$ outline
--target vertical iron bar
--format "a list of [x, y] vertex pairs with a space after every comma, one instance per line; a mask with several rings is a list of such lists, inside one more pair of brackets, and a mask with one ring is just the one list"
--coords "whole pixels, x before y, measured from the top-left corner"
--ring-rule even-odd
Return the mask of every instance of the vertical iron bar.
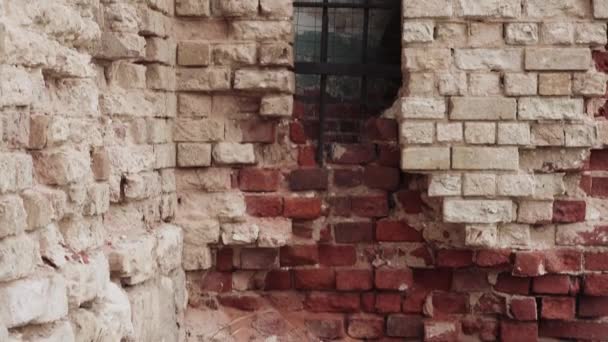
[[[319, 112], [319, 130], [317, 152], [317, 160], [319, 165], [323, 165], [324, 151], [324, 143], [325, 109], [325, 99], [327, 80], [327, 76], [323, 74], [320, 80], [320, 89]], [[328, 28], [329, 22], [328, 5], [328, 0], [323, 0], [322, 26], [321, 33], [321, 63], [326, 63], [328, 56]]]
[[[367, 53], [369, 32], [369, 28], [370, 0], [365, 0], [364, 17], [363, 27], [362, 50], [362, 64], [367, 64]], [[363, 112], [367, 112], [367, 102], [368, 90], [367, 88], [368, 84], [367, 75], [363, 75], [361, 82], [361, 106], [360, 110]]]

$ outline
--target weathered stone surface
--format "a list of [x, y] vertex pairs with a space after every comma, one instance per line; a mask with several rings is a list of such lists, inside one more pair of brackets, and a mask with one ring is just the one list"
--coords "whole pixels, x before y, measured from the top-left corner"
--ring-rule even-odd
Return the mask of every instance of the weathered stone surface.
[[531, 48], [526, 49], [525, 58], [525, 66], [526, 70], [587, 70], [590, 68], [591, 58], [590, 50], [582, 48]]
[[147, 234], [142, 235], [113, 242], [111, 247], [107, 253], [110, 267], [110, 271], [120, 277], [122, 282], [131, 285], [136, 285], [152, 277], [155, 273], [157, 268], [155, 252], [156, 244], [156, 240], [154, 236]]
[[402, 150], [402, 157], [401, 161], [403, 170], [445, 170], [450, 168], [450, 149], [441, 147], [410, 147]]
[[444, 211], [444, 218], [447, 222], [462, 223], [468, 222], [471, 223], [488, 223], [509, 222], [514, 219], [513, 210], [513, 202], [505, 200], [470, 200], [448, 199], [444, 201], [443, 213]]
[[455, 97], [451, 99], [450, 118], [456, 120], [504, 120], [515, 119], [516, 116], [517, 104], [514, 99], [504, 98], [490, 98], [486, 97], [482, 98], [460, 97]]
[[40, 259], [39, 249], [37, 244], [32, 237], [21, 233], [20, 235], [6, 238], [0, 240], [0, 281], [8, 281], [22, 278], [33, 273]]
[[454, 147], [452, 150], [452, 167], [456, 169], [467, 170], [516, 170], [519, 166], [519, 153], [517, 148], [513, 147]]

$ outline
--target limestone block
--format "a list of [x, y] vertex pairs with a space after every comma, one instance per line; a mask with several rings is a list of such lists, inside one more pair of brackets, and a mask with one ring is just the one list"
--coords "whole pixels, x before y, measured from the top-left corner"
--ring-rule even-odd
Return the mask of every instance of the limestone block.
[[189, 116], [206, 117], [210, 115], [211, 111], [212, 101], [211, 96], [206, 95], [194, 94], [178, 94], [179, 110], [179, 116]]
[[61, 268], [66, 263], [69, 258], [67, 257], [68, 252], [64, 247], [65, 243], [61, 234], [56, 224], [52, 223], [36, 231], [36, 235], [38, 238], [40, 251], [40, 255], [54, 265]]
[[531, 150], [521, 150], [521, 168], [527, 170], [547, 171], [562, 170], [580, 170], [589, 154], [588, 149], [579, 149], [575, 148], [567, 149], [551, 148], [553, 149]]
[[60, 342], [76, 342], [73, 328], [67, 320], [62, 320], [54, 322], [48, 324], [27, 326], [23, 328], [16, 334], [21, 341], [37, 341]]
[[569, 125], [565, 126], [564, 130], [565, 134], [565, 145], [568, 147], [587, 147], [594, 146], [597, 140], [597, 135], [595, 125], [591, 124], [583, 124], [581, 125]]
[[505, 93], [512, 96], [535, 95], [538, 89], [538, 75], [534, 73], [507, 73], [504, 77], [505, 89]]
[[182, 16], [197, 16], [206, 17], [210, 15], [210, 0], [175, 0], [175, 11], [177, 15]]
[[582, 18], [591, 16], [590, 1], [572, 0], [553, 0], [549, 1], [545, 0], [531, 0], [524, 3], [524, 11], [527, 13], [529, 17], [546, 19], [553, 18]]
[[[31, 149], [41, 149], [45, 147], [47, 143], [47, 139], [50, 117], [45, 115], [31, 115], [30, 118], [30, 134], [28, 142], [28, 147]], [[3, 129], [2, 125], [4, 124], [0, 123], [0, 134], [2, 134]]]
[[145, 56], [146, 42], [144, 38], [135, 33], [117, 32], [103, 31], [101, 39], [101, 47], [98, 51], [98, 56], [96, 57], [112, 60], [135, 58]]
[[465, 122], [465, 141], [469, 144], [496, 144], [496, 123], [480, 122]]
[[153, 148], [155, 161], [154, 168], [157, 169], [161, 169], [174, 167], [177, 165], [176, 156], [176, 144], [160, 144], [158, 145], [154, 145]]
[[226, 191], [231, 188], [231, 178], [232, 170], [228, 168], [208, 168], [206, 169], [180, 169], [176, 170], [176, 185], [177, 191], [181, 192], [187, 190], [194, 190], [206, 192], [213, 192]]
[[294, 61], [293, 51], [293, 47], [289, 43], [283, 42], [264, 42], [260, 44], [259, 51], [259, 62], [261, 65], [284, 66], [292, 66]]
[[130, 88], [135, 88], [142, 89], [146, 87], [146, 67], [142, 65], [131, 63], [124, 61], [115, 61], [107, 69], [107, 77], [109, 85], [113, 87]]
[[174, 134], [174, 140], [178, 142], [206, 142], [219, 141], [224, 138], [224, 121], [219, 119], [181, 119], [181, 118], [175, 121], [173, 136]]
[[608, 44], [608, 37], [606, 33], [607, 28], [607, 24], [598, 22], [599, 23], [577, 23], [575, 27], [575, 41], [577, 44], [581, 44], [598, 45], [602, 46]]
[[165, 39], [158, 37], [147, 37], [146, 41], [145, 60], [149, 62], [163, 63], [165, 64], [174, 65], [176, 61], [176, 52], [177, 54], [176, 44], [173, 40], [169, 39]]
[[598, 19], [608, 19], [608, 4], [606, 1], [602, 0], [593, 0], [593, 9], [594, 17]]
[[90, 168], [90, 157], [88, 152], [83, 152], [68, 148], [61, 148], [61, 149], [38, 152], [33, 155], [35, 168], [38, 180], [44, 184], [55, 185], [66, 185], [82, 181], [88, 175]]
[[213, 262], [212, 258], [211, 251], [208, 247], [202, 246], [196, 246], [185, 243], [183, 253], [183, 266], [186, 271], [192, 271], [209, 269], [213, 266]]
[[31, 187], [32, 183], [33, 167], [31, 156], [26, 154], [12, 153], [0, 153], [0, 193], [19, 190], [26, 188]]
[[[245, 215], [246, 209], [245, 200], [243, 194], [239, 192], [207, 193], [194, 192], [181, 193], [181, 200], [180, 212], [189, 213], [196, 213], [207, 218], [217, 218], [223, 221], [233, 221], [236, 219], [240, 219]], [[188, 230], [183, 222], [179, 222], [184, 228], [186, 235]]]
[[[100, 322], [94, 313], [86, 309], [79, 308], [70, 310], [69, 316], [69, 320], [73, 330], [75, 339], [77, 341], [94, 341], [97, 337], [101, 335], [101, 324]], [[99, 338], [100, 341], [104, 341], [103, 338]]]
[[147, 129], [144, 130], [148, 133], [147, 141], [154, 144], [167, 143], [173, 140], [172, 136], [173, 126], [173, 122], [165, 119], [162, 118], [158, 119], [150, 119], [146, 120]]
[[518, 206], [518, 217], [517, 222], [521, 223], [532, 224], [548, 223], [552, 221], [553, 215], [553, 203], [550, 201], [521, 201]]
[[498, 233], [496, 224], [476, 224], [474, 225], [466, 225], [465, 230], [465, 242], [466, 246], [475, 247], [494, 247], [497, 243], [497, 237]]
[[238, 43], [240, 44], [231, 43], [229, 44], [218, 44], [213, 46], [212, 57], [214, 65], [252, 65], [257, 63], [257, 47], [255, 44], [247, 43]]
[[515, 122], [513, 123], [498, 123], [498, 144], [503, 145], [529, 145], [531, 141], [530, 126], [526, 123]]
[[284, 41], [291, 42], [293, 39], [292, 33], [293, 29], [292, 21], [271, 21], [249, 20], [239, 20], [231, 22], [230, 26], [232, 35], [235, 39], [244, 40], [257, 40], [255, 41], [267, 40]]
[[122, 116], [173, 117], [175, 112], [176, 104], [176, 99], [172, 94], [152, 91], [132, 90], [114, 90], [100, 94], [100, 107], [102, 114], [110, 116]]
[[525, 66], [526, 70], [558, 70], [562, 71], [571, 70], [588, 70], [591, 65], [591, 51], [587, 48], [527, 48], [525, 55]]
[[234, 88], [241, 90], [270, 91], [276, 91], [280, 92], [293, 93], [295, 89], [295, 77], [293, 73], [287, 70], [269, 71], [271, 70], [252, 70], [242, 69], [236, 71], [234, 77]]
[[59, 227], [66, 245], [66, 246], [76, 253], [87, 250], [100, 247], [104, 241], [105, 229], [100, 217], [85, 218], [75, 216], [68, 219], [63, 220], [59, 222]]
[[566, 73], [543, 73], [539, 75], [539, 93], [542, 95], [570, 95], [572, 92], [572, 88], [571, 75]]
[[584, 103], [583, 99], [575, 99], [554, 97], [550, 98], [529, 98], [520, 98], [518, 102], [518, 115], [520, 120], [561, 120], [565, 119], [574, 120], [580, 120], [584, 118]]
[[152, 64], [147, 66], [146, 75], [146, 84], [149, 89], [171, 91], [175, 89], [176, 85], [175, 70], [171, 67], [165, 66], [158, 64]]
[[287, 95], [267, 95], [262, 98], [261, 102], [260, 111], [260, 115], [265, 116], [288, 117], [292, 116], [293, 110], [293, 96]]
[[565, 139], [564, 126], [561, 124], [536, 124], [531, 127], [531, 140], [533, 145], [540, 146], [561, 146], [565, 145]]
[[518, 18], [521, 14], [521, 1], [519, 0], [456, 0], [456, 14], [467, 17], [488, 18]]
[[605, 73], [598, 73], [594, 72], [592, 73], [575, 73], [573, 76], [573, 91], [574, 95], [593, 96], [603, 96], [606, 94], [608, 78]]
[[34, 277], [2, 284], [0, 286], [0, 300], [3, 304], [0, 308], [0, 318], [7, 328], [12, 328], [22, 326], [29, 323], [38, 324], [48, 323], [65, 317], [68, 313], [68, 302], [66, 284], [64, 279], [58, 275], [40, 275]]
[[251, 220], [260, 227], [258, 239], [258, 246], [263, 247], [270, 247], [274, 248], [284, 246], [292, 241], [292, 222], [290, 219], [282, 218], [255, 218]]
[[416, 97], [424, 97], [426, 96], [431, 97], [435, 95], [436, 89], [436, 74], [429, 72], [413, 72], [408, 75], [409, 92], [409, 96]]
[[184, 243], [194, 246], [205, 246], [208, 244], [219, 242], [220, 232], [220, 223], [215, 219], [211, 219], [192, 214], [187, 216], [178, 216], [176, 223], [183, 227], [183, 231], [184, 237], [183, 236]]
[[165, 224], [157, 228], [156, 233], [157, 242], [156, 253], [157, 262], [161, 273], [165, 275], [172, 271], [181, 267], [183, 250], [183, 241], [184, 239], [181, 228], [177, 226], [168, 224]]
[[137, 12], [137, 8], [133, 5], [128, 3], [109, 3], [104, 9], [104, 23], [108, 31], [131, 33], [137, 33], [140, 25], [140, 18]]
[[498, 233], [499, 243], [501, 247], [506, 248], [528, 247], [531, 243], [530, 232], [530, 225], [514, 224], [505, 224], [498, 227]]
[[401, 120], [412, 119], [444, 119], [447, 109], [445, 98], [440, 98], [407, 97], [402, 99], [401, 104]]
[[164, 194], [161, 196], [160, 211], [161, 219], [166, 222], [169, 222], [173, 220], [176, 214], [177, 209], [178, 205], [178, 199], [176, 193], [171, 193], [169, 194]]
[[160, 172], [161, 180], [161, 188], [163, 193], [166, 193], [175, 192], [177, 188], [176, 185], [175, 170], [171, 169], [164, 169], [159, 171]]
[[431, 17], [451, 17], [453, 14], [453, 9], [452, 0], [433, 0], [422, 2], [414, 0], [404, 0], [403, 7], [404, 18]]
[[601, 121], [596, 121], [597, 132], [598, 138], [598, 143], [603, 145], [607, 145], [608, 143], [608, 121], [603, 120]]
[[495, 196], [497, 187], [496, 175], [492, 174], [472, 173], [465, 173], [463, 176], [463, 192], [465, 196]]
[[467, 77], [466, 73], [442, 73], [438, 75], [439, 91], [441, 95], [453, 95], [451, 96], [465, 95], [467, 91], [468, 85]]
[[503, 30], [503, 26], [501, 23], [483, 22], [471, 22], [468, 34], [468, 43], [463, 43], [461, 46], [471, 48], [480, 47], [491, 47], [498, 48], [503, 46], [504, 37]]
[[138, 174], [130, 174], [125, 176], [123, 180], [123, 192], [126, 199], [131, 200], [142, 200], [160, 195], [161, 193], [161, 184], [160, 175], [156, 172], [143, 172]]
[[227, 143], [222, 142], [214, 145], [212, 155], [214, 161], [220, 164], [255, 164], [255, 157], [254, 148], [253, 144], [249, 144]]
[[133, 325], [131, 320], [132, 314], [129, 299], [124, 291], [116, 283], [109, 282], [105, 288], [104, 294], [100, 296], [91, 304], [91, 310], [95, 315], [99, 325], [99, 335], [95, 335], [99, 340], [105, 342], [118, 341], [124, 339], [130, 339], [133, 335]]
[[[44, 227], [52, 221], [54, 214], [51, 201], [41, 192], [36, 190], [26, 190], [21, 195], [23, 199], [23, 206], [28, 215], [26, 217], [25, 213], [18, 214], [24, 219], [27, 217], [27, 230], [34, 230], [38, 228]], [[0, 208], [3, 202], [0, 199]], [[1, 222], [0, 226], [2, 226]]]
[[167, 37], [171, 30], [171, 23], [168, 17], [157, 11], [149, 8], [140, 7], [138, 12], [140, 19], [140, 24], [139, 33], [144, 36], [152, 36]]
[[432, 174], [431, 180], [428, 191], [429, 196], [435, 197], [437, 196], [441, 197], [448, 196], [457, 196], [461, 195], [462, 191], [462, 178], [460, 174]]
[[128, 237], [123, 240], [114, 241], [107, 252], [111, 272], [120, 278], [123, 283], [131, 285], [135, 285], [145, 281], [155, 275], [157, 268], [155, 250], [156, 244], [156, 240], [154, 236], [147, 234], [133, 237]]
[[19, 234], [29, 228], [28, 223], [30, 219], [27, 214], [31, 210], [26, 210], [24, 203], [20, 197], [12, 195], [9, 195], [0, 197], [0, 238], [5, 238], [3, 237]]
[[211, 48], [207, 42], [199, 41], [183, 41], [178, 43], [177, 48], [177, 64], [184, 66], [206, 66], [210, 64], [211, 58]]
[[225, 0], [217, 1], [217, 0], [212, 3], [214, 12], [217, 11], [217, 14], [229, 17], [233, 16], [237, 17], [244, 16], [256, 16], [258, 9], [258, 1], [254, 0]]
[[409, 47], [403, 49], [403, 59], [405, 62], [402, 67], [404, 70], [413, 71], [432, 71], [436, 72], [442, 70], [447, 71], [450, 67], [452, 58], [450, 49], [444, 48], [415, 48]]
[[515, 45], [529, 45], [538, 43], [539, 37], [539, 29], [537, 23], [511, 23], [506, 25], [506, 39], [507, 43]]
[[535, 199], [553, 199], [554, 197], [563, 195], [566, 191], [564, 181], [564, 173], [554, 173], [552, 174], [535, 174], [535, 181], [536, 184], [535, 189], [535, 193], [534, 195]]
[[404, 22], [402, 30], [403, 30], [403, 34], [402, 38], [404, 43], [423, 43], [432, 42], [434, 38], [435, 23], [432, 21], [424, 20], [418, 21], [408, 20]]
[[74, 308], [79, 307], [82, 303], [89, 302], [100, 296], [105, 292], [105, 288], [110, 280], [110, 272], [107, 257], [100, 251], [86, 253], [87, 259], [80, 261], [71, 261], [63, 265], [60, 272], [65, 279], [67, 285], [68, 295], [68, 300], [70, 307]]
[[177, 90], [184, 91], [211, 91], [228, 90], [230, 89], [231, 77], [230, 69], [223, 67], [211, 67], [207, 68], [201, 69], [196, 68], [180, 69], [176, 70], [177, 78]]
[[517, 147], [454, 147], [452, 150], [452, 167], [456, 169], [469, 170], [517, 170], [519, 167], [519, 155]]
[[547, 44], [555, 45], [564, 44], [566, 45], [574, 43], [574, 25], [569, 22], [562, 22], [558, 21], [556, 22], [547, 22], [543, 23], [541, 27], [541, 31], [542, 41]]
[[435, 134], [435, 127], [434, 123], [430, 122], [419, 122], [405, 121], [401, 123], [401, 134], [400, 138], [402, 143], [409, 144], [432, 144], [434, 140]]
[[248, 244], [255, 243], [258, 237], [260, 231], [260, 227], [253, 222], [240, 222], [238, 223], [225, 223], [221, 225], [222, 235], [222, 242], [226, 245], [231, 245]]
[[473, 96], [496, 96], [502, 94], [500, 74], [496, 73], [474, 73], [469, 75], [469, 94]]
[[446, 147], [409, 147], [402, 150], [401, 167], [404, 170], [446, 170], [450, 168], [450, 148]]
[[0, 240], [0, 281], [9, 281], [25, 277], [31, 274], [40, 260], [40, 256], [38, 243], [30, 236], [21, 233], [20, 235], [6, 238]]
[[444, 200], [443, 209], [444, 221], [454, 223], [487, 223], [510, 222], [514, 219], [513, 210], [513, 202], [506, 200], [475, 200], [453, 199], [449, 198]]
[[513, 120], [516, 118], [517, 108], [517, 101], [511, 98], [491, 97], [453, 97], [451, 100], [451, 107], [450, 118], [454, 120]]
[[24, 106], [32, 104], [40, 94], [43, 84], [42, 75], [34, 72], [29, 72], [21, 68], [6, 65], [2, 65], [0, 68], [0, 72], [3, 76], [2, 80], [0, 80], [0, 107], [11, 106]]
[[260, 0], [260, 9], [262, 14], [267, 16], [278, 17], [292, 17], [293, 13], [293, 2], [288, 0]]
[[440, 142], [461, 142], [463, 139], [463, 128], [462, 123], [437, 123], [437, 140]]
[[533, 175], [521, 174], [503, 174], [498, 176], [497, 181], [497, 186], [498, 194], [505, 196], [525, 197], [534, 195], [535, 185], [535, 180]]
[[212, 148], [211, 144], [199, 143], [179, 143], [177, 150], [177, 162], [180, 167], [192, 167], [211, 166], [211, 158]]
[[468, 71], [479, 70], [492, 70], [515, 71], [519, 71], [523, 69], [523, 50], [518, 48], [487, 49], [480, 48], [476, 49], [456, 49], [454, 57], [455, 64], [459, 69]]

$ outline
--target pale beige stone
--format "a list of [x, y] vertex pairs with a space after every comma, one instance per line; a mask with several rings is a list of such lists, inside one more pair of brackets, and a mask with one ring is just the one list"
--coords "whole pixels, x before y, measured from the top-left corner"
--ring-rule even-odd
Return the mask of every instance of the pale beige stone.
[[118, 240], [113, 242], [107, 253], [111, 272], [122, 279], [121, 281], [130, 285], [135, 285], [143, 282], [151, 278], [156, 273], [157, 269], [156, 259], [154, 253], [156, 245], [156, 239], [153, 235], [144, 233], [138, 236], [130, 237]]
[[520, 16], [522, 11], [520, 0], [487, 0], [483, 1], [477, 0], [456, 0], [457, 14], [466, 17], [489, 18], [516, 18]]
[[502, 94], [502, 89], [501, 84], [500, 75], [496, 73], [474, 73], [469, 75], [469, 94], [473, 96], [494, 96]]
[[506, 95], [516, 96], [531, 95], [535, 95], [538, 90], [538, 75], [534, 73], [507, 73], [504, 77], [504, 83], [505, 91]]
[[583, 99], [576, 99], [555, 97], [547, 98], [537, 98], [528, 97], [524, 98], [520, 98], [518, 102], [518, 117], [522, 120], [560, 120], [565, 119], [576, 120], [580, 120], [584, 118], [584, 103]]
[[519, 153], [517, 147], [454, 147], [452, 150], [452, 165], [454, 169], [467, 170], [517, 170], [519, 166]]
[[411, 47], [403, 49], [403, 55], [405, 62], [402, 67], [406, 70], [413, 71], [432, 71], [436, 72], [440, 70], [447, 70], [451, 64], [451, 54], [450, 49], [442, 48], [418, 48]]
[[605, 96], [607, 89], [608, 78], [605, 73], [592, 72], [590, 73], [574, 73], [573, 78], [572, 88], [575, 95], [591, 96]]
[[539, 94], [544, 95], [570, 95], [572, 91], [572, 76], [568, 73], [543, 73], [539, 75]]
[[539, 39], [539, 31], [537, 23], [511, 23], [506, 25], [506, 39], [507, 43], [515, 45], [528, 45], [537, 43]]
[[501, 23], [481, 22], [471, 22], [468, 31], [468, 40], [465, 45], [468, 47], [498, 47], [503, 45], [503, 26]]
[[221, 142], [222, 143], [215, 144], [212, 152], [213, 160], [218, 163], [223, 164], [251, 164], [255, 163], [255, 157], [254, 148], [253, 144], [244, 144]]
[[440, 142], [461, 142], [463, 139], [463, 128], [462, 123], [437, 123], [437, 140]]
[[543, 223], [547, 223], [552, 221], [553, 213], [553, 203], [550, 201], [521, 201], [518, 206], [518, 217], [517, 221], [520, 223], [535, 224]]
[[565, 135], [565, 145], [568, 147], [587, 147], [594, 146], [597, 140], [597, 136], [596, 129], [595, 125], [589, 124], [582, 124], [580, 125], [566, 125], [564, 129]]
[[415, 0], [404, 0], [403, 7], [403, 13], [406, 18], [427, 17], [451, 17], [453, 13], [452, 0], [433, 0], [427, 1], [423, 3]]
[[450, 168], [450, 149], [445, 147], [409, 147], [402, 150], [401, 167], [405, 170], [444, 170]]
[[209, 65], [211, 58], [211, 50], [209, 44], [205, 42], [197, 41], [183, 41], [177, 44], [177, 64], [185, 66], [205, 66]]
[[593, 0], [593, 9], [594, 17], [600, 19], [608, 19], [608, 3], [604, 0]]
[[606, 33], [607, 27], [607, 23], [596, 22], [598, 23], [577, 23], [575, 27], [575, 41], [577, 44], [581, 44], [598, 45], [602, 46], [608, 44], [608, 37]]
[[540, 146], [560, 146], [565, 145], [565, 139], [564, 126], [561, 124], [537, 124], [531, 126], [531, 141], [533, 145]]
[[498, 236], [500, 247], [507, 248], [527, 247], [531, 244], [530, 231], [531, 230], [529, 225], [515, 224], [505, 224], [503, 225], [499, 225], [498, 230]]
[[438, 98], [410, 97], [402, 98], [401, 105], [401, 118], [406, 120], [409, 119], [439, 119], [444, 118], [447, 110], [446, 102], [444, 98]]
[[589, 150], [587, 149], [574, 148], [564, 149], [554, 148], [556, 149], [528, 150], [521, 150], [521, 168], [527, 170], [536, 170], [546, 172], [556, 170], [571, 170], [580, 169], [589, 155]]
[[293, 112], [293, 96], [285, 95], [267, 95], [262, 98], [261, 102], [260, 111], [260, 115], [266, 116], [283, 117], [290, 117]]
[[495, 144], [496, 140], [496, 124], [487, 122], [465, 122], [465, 141], [469, 144]]
[[497, 224], [476, 224], [474, 225], [466, 225], [465, 230], [465, 242], [466, 246], [475, 247], [492, 247], [496, 245], [498, 232], [497, 231]]
[[434, 123], [430, 122], [422, 122], [404, 121], [401, 125], [401, 139], [402, 143], [409, 144], [432, 144], [434, 140], [435, 132], [435, 127]]
[[518, 123], [515, 122], [511, 123], [498, 123], [498, 144], [503, 145], [529, 145], [531, 141], [530, 126], [526, 123]]
[[175, 10], [178, 15], [185, 16], [202, 16], [204, 17], [210, 15], [210, 0], [175, 0]]
[[230, 69], [223, 67], [212, 67], [201, 69], [194, 68], [182, 69], [177, 69], [176, 73], [177, 79], [177, 90], [188, 91], [197, 91], [226, 90], [230, 89]]
[[499, 175], [497, 179], [497, 189], [499, 195], [517, 197], [525, 197], [534, 195], [535, 185], [535, 180], [533, 175], [523, 174], [506, 174], [502, 175]]
[[591, 51], [587, 48], [527, 48], [525, 54], [525, 66], [526, 70], [557, 70], [561, 71], [574, 70], [588, 70], [591, 65]]
[[[16, 235], [21, 233], [27, 229], [30, 228], [29, 221], [24, 203], [20, 197], [12, 195], [8, 195], [6, 196], [0, 197], [0, 238], [3, 238], [7, 236]], [[36, 213], [27, 210], [35, 217]]]
[[177, 162], [180, 167], [197, 167], [210, 166], [211, 164], [212, 145], [204, 143], [181, 143], [177, 145]]
[[218, 44], [213, 46], [212, 56], [214, 64], [219, 65], [252, 65], [256, 63], [257, 59], [257, 46], [254, 44], [236, 44], [233, 43], [229, 44]]
[[175, 123], [173, 132], [174, 140], [178, 142], [208, 142], [221, 141], [224, 137], [224, 132], [225, 122], [220, 119], [177, 119]]
[[589, 1], [574, 0], [529, 0], [524, 5], [524, 10], [530, 17], [547, 19], [555, 17], [556, 18], [569, 18], [573, 19], [586, 17], [591, 14], [590, 3]]
[[222, 242], [226, 245], [230, 245], [249, 244], [254, 243], [257, 239], [260, 231], [260, 227], [254, 222], [241, 222], [237, 223], [226, 223], [222, 224], [221, 228], [222, 232], [221, 236], [222, 238]]
[[574, 27], [572, 23], [566, 22], [557, 21], [555, 22], [546, 22], [541, 24], [542, 41], [547, 44], [553, 44], [557, 45], [562, 44], [572, 44], [574, 41]]
[[438, 75], [438, 81], [439, 91], [441, 95], [451, 95], [455, 96], [460, 95], [464, 95], [467, 93], [468, 85], [467, 77], [466, 73], [442, 73]]
[[403, 34], [402, 38], [404, 43], [423, 43], [430, 42], [434, 40], [434, 35], [435, 23], [432, 21], [408, 21], [410, 20], [404, 22], [403, 27]]
[[509, 120], [515, 119], [517, 111], [517, 103], [516, 99], [497, 97], [454, 97], [451, 99], [450, 114], [450, 118], [456, 120]]
[[295, 78], [293, 73], [286, 70], [273, 71], [267, 70], [251, 70], [244, 69], [240, 70], [237, 70], [234, 75], [234, 88], [242, 90], [273, 91], [293, 93], [295, 88]]
[[273, 40], [290, 41], [294, 38], [292, 37], [293, 25], [291, 20], [279, 21], [243, 20], [239, 20], [237, 21], [232, 21], [230, 25], [231, 32], [236, 39], [247, 40], [254, 40], [258, 41], [267, 40]]
[[513, 202], [506, 200], [475, 200], [453, 199], [445, 199], [443, 203], [443, 213], [445, 222], [458, 223], [488, 223], [509, 222], [513, 220]]
[[435, 197], [452, 196], [457, 196], [461, 195], [462, 189], [462, 178], [460, 174], [435, 174], [431, 176], [431, 180], [428, 191], [429, 196]]
[[463, 177], [463, 192], [465, 196], [494, 196], [497, 190], [496, 175], [492, 174], [476, 173], [466, 173]]
[[37, 264], [40, 259], [39, 248], [37, 242], [30, 236], [23, 234], [15, 236], [7, 237], [0, 241], [0, 280], [5, 282], [25, 277], [33, 273]]
[[518, 48], [506, 48], [488, 49], [480, 48], [478, 49], [456, 49], [454, 56], [455, 64], [459, 69], [468, 71], [481, 70], [492, 70], [515, 71], [523, 70], [523, 50]]

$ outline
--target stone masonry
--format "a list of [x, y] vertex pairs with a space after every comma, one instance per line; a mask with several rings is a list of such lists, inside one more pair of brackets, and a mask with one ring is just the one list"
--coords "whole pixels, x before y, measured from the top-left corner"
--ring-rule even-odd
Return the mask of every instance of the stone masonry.
[[308, 108], [294, 99], [293, 0], [0, 0], [0, 342], [102, 342], [378, 340], [389, 341], [608, 341], [608, 179], [608, 28], [608, 0], [402, 0], [402, 53], [403, 87], [393, 106], [364, 122], [356, 143], [328, 143], [322, 164], [314, 158], [318, 133], [307, 128]]

